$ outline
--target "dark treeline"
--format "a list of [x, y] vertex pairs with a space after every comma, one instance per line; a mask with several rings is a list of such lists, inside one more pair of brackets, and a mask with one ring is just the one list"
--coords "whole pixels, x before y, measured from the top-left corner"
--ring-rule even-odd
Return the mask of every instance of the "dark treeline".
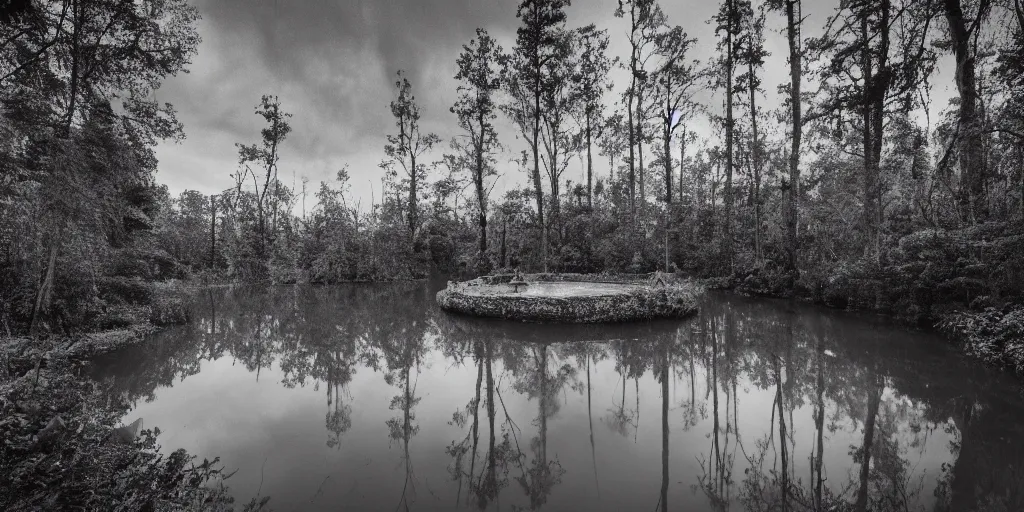
[[[895, 314], [905, 321], [969, 334], [972, 349], [992, 360], [1022, 366], [1024, 351], [1012, 333], [1019, 332], [1024, 240], [1024, 3], [1020, 0], [850, 1], [805, 17], [800, 0], [724, 0], [713, 19], [715, 51], [703, 61], [696, 59], [698, 41], [666, 17], [656, 0], [621, 0], [613, 12], [627, 31], [573, 25], [569, 0], [523, 0], [514, 13], [521, 23], [510, 49], [479, 28], [455, 57], [458, 99], [449, 109], [461, 133], [448, 142], [421, 130], [417, 87], [400, 71], [387, 111], [396, 124], [383, 144], [381, 197], [354, 198], [346, 168], [314, 190], [282, 178], [281, 147], [288, 145], [290, 115], [275, 95], [264, 96], [256, 107], [260, 136], [239, 143], [234, 186], [210, 197], [190, 190], [172, 198], [154, 179], [153, 143], [183, 135], [172, 107], [149, 100], [160, 80], [185, 68], [198, 45], [195, 10], [180, 0], [164, 0], [145, 12], [104, 1], [17, 2], [5, 7], [0, 50], [0, 167], [3, 308], [0, 317], [8, 331], [62, 330], [100, 323], [113, 303], [146, 299], [136, 282], [205, 275], [238, 282], [327, 283], [418, 278], [435, 271], [488, 272], [508, 268], [575, 272], [675, 270], [755, 294], [801, 297], [840, 307], [866, 308]], [[764, 80], [770, 27], [782, 27], [789, 73], [783, 84]], [[933, 105], [939, 61], [954, 69], [955, 94], [948, 105]], [[493, 192], [500, 165], [510, 152], [522, 174], [521, 188]], [[612, 37], [625, 37], [628, 54], [609, 55]], [[579, 165], [585, 178], [573, 181], [566, 171]], [[926, 114], [935, 106], [943, 113], [935, 120]], [[696, 129], [710, 121], [711, 133]]]
[[[377, 432], [401, 452], [406, 479], [410, 479], [410, 447], [438, 441], [433, 434], [447, 416], [428, 411], [418, 420], [421, 399], [430, 393], [415, 385], [428, 360], [448, 368], [462, 366], [470, 370], [476, 385], [461, 387], [450, 400], [458, 437], [441, 440], [434, 451], [450, 456], [450, 484], [481, 510], [496, 502], [559, 506], [548, 502], [569, 471], [589, 470], [589, 461], [570, 458], [565, 465], [547, 439], [547, 422], [566, 424], [565, 408], [594, 393], [590, 429], [608, 429], [631, 440], [639, 426], [639, 400], [653, 380], [661, 388], [659, 416], [642, 418], [665, 427], [660, 437], [641, 437], [639, 444], [661, 446], [662, 457], [649, 459], [663, 467], [661, 511], [680, 507], [663, 494], [671, 482], [674, 494], [702, 491], [711, 506], [735, 502], [741, 510], [907, 510], [934, 499], [934, 510], [1017, 510], [1021, 505], [1020, 403], [995, 379], [977, 378], [985, 369], [964, 359], [952, 361], [918, 342], [891, 348], [906, 335], [862, 319], [823, 315], [782, 303], [731, 297], [707, 301], [694, 321], [652, 323], [640, 328], [535, 326], [446, 315], [434, 306], [430, 285], [404, 283], [386, 286], [300, 287], [286, 289], [250, 288], [205, 291], [195, 300], [194, 323], [158, 335], [152, 345], [99, 361], [97, 372], [114, 401], [150, 400], [160, 390], [198, 373], [203, 362], [228, 357], [258, 378], [279, 378], [285, 387], [308, 386], [322, 393], [325, 407], [323, 441], [330, 449], [360, 441], [356, 423], [369, 421], [368, 410], [389, 408], [388, 427]], [[918, 451], [928, 438], [944, 428], [955, 440], [946, 446], [952, 459], [938, 471], [921, 473]], [[350, 384], [361, 373], [379, 373], [392, 391], [373, 405]], [[753, 390], [771, 391], [772, 416], [736, 404]], [[698, 455], [699, 472], [669, 473], [667, 462], [692, 451]], [[596, 371], [617, 373], [616, 397], [599, 396], [590, 380], [609, 379]], [[708, 431], [697, 446], [666, 443], [671, 436], [695, 429]], [[846, 431], [857, 440], [848, 450], [822, 452]], [[402, 504], [407, 496], [394, 494], [373, 503]], [[510, 407], [517, 394], [531, 403], [526, 409]], [[810, 414], [814, 422], [793, 421]], [[416, 437], [422, 427], [431, 434]]]

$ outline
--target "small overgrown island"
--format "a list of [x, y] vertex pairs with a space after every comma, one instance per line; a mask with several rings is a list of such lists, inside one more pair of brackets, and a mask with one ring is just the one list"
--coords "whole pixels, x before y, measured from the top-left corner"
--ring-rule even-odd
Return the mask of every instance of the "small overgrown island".
[[[525, 276], [527, 283], [549, 285], [574, 284], [581, 288], [580, 293], [555, 296], [540, 294], [517, 294], [510, 285], [513, 275], [486, 276], [462, 283], [451, 283], [437, 294], [437, 303], [445, 310], [475, 316], [498, 318], [528, 322], [585, 323], [623, 322], [669, 318], [682, 318], [696, 314], [701, 287], [693, 282], [680, 282], [658, 275], [645, 279], [641, 276], [629, 275], [536, 274]], [[587, 283], [600, 283], [605, 285], [599, 290], [586, 290]]]

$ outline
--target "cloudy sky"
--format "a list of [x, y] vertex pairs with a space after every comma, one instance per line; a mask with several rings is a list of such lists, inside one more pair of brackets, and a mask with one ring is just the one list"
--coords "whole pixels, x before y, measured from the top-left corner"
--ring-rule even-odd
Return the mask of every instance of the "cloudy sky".
[[[477, 27], [484, 28], [508, 50], [512, 47], [518, 22], [515, 12], [519, 0], [194, 0], [202, 15], [198, 28], [203, 41], [188, 73], [166, 80], [156, 99], [174, 104], [185, 127], [186, 141], [160, 144], [157, 151], [160, 162], [159, 181], [168, 185], [173, 195], [188, 188], [214, 194], [234, 184], [229, 175], [237, 169], [236, 142], [255, 143], [263, 120], [253, 113], [262, 94], [277, 94], [285, 111], [292, 113], [292, 132], [282, 148], [281, 177], [286, 184], [308, 177], [311, 191], [347, 164], [352, 178], [352, 192], [367, 208], [372, 194], [380, 197], [381, 162], [386, 135], [395, 129], [388, 106], [395, 93], [394, 78], [397, 70], [405, 70], [421, 108], [423, 130], [435, 132], [446, 141], [458, 133], [454, 115], [448, 110], [456, 98], [455, 61], [463, 45], [472, 38]], [[708, 62], [714, 55], [715, 38], [709, 21], [719, 2], [692, 0], [661, 0], [670, 25], [680, 25], [699, 41], [694, 57]], [[628, 56], [627, 22], [613, 15], [618, 0], [575, 0], [567, 11], [570, 28], [593, 23], [608, 30], [612, 38], [611, 56]], [[768, 109], [777, 106], [776, 85], [788, 80], [783, 15], [770, 13], [766, 46], [771, 53], [764, 71], [765, 104]], [[509, 161], [521, 147], [510, 125], [502, 121], [498, 133], [511, 150], [501, 157], [499, 191], [525, 183], [526, 175]], [[817, 32], [837, 3], [831, 0], [805, 0], [806, 36]], [[945, 71], [933, 80], [936, 110], [954, 89]], [[571, 164], [564, 178], [576, 180], [583, 174], [579, 159]], [[708, 92], [700, 96], [712, 109], [721, 105], [721, 100]], [[607, 175], [607, 165], [602, 157], [596, 161], [598, 175]], [[619, 70], [613, 76], [620, 92], [626, 76]], [[706, 121], [695, 121], [695, 128], [707, 135]], [[448, 143], [443, 143], [432, 159], [439, 159]]]

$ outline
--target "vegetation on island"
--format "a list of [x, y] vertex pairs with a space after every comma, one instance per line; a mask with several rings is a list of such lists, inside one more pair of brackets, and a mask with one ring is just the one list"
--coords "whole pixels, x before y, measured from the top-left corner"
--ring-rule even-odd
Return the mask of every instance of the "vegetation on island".
[[[558, 274], [553, 281], [544, 280], [545, 274], [517, 276], [487, 276], [467, 282], [451, 283], [435, 295], [441, 309], [467, 315], [533, 322], [566, 323], [610, 323], [686, 317], [696, 314], [698, 300], [703, 291], [698, 284], [691, 282], [678, 282], [674, 279], [658, 276], [648, 279], [632, 276]], [[509, 284], [513, 278], [524, 278], [534, 285], [558, 286], [558, 283], [573, 283], [579, 292], [555, 295], [535, 294], [519, 296]], [[587, 283], [614, 283], [615, 288], [587, 289]]]

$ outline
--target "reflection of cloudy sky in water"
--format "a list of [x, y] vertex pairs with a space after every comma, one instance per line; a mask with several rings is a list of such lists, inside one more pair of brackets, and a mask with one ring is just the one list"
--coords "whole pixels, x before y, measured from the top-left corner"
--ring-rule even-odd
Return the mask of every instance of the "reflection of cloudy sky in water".
[[[135, 396], [156, 395], [152, 403], [141, 400], [125, 420], [143, 417], [147, 427], [161, 427], [163, 449], [183, 448], [201, 458], [219, 456], [228, 469], [240, 469], [227, 483], [241, 502], [261, 492], [276, 510], [395, 509], [406, 481], [403, 441], [389, 439], [387, 420], [404, 418], [401, 406], [392, 400], [404, 393], [405, 338], [417, 336], [427, 344], [409, 375], [415, 401], [409, 450], [412, 475], [406, 497], [412, 510], [446, 510], [454, 507], [461, 484], [450, 475], [454, 460], [447, 450], [471, 436], [473, 419], [466, 407], [475, 395], [479, 367], [473, 361], [475, 345], [487, 332], [508, 335], [493, 324], [454, 324], [427, 301], [431, 294], [400, 289], [392, 294], [367, 296], [368, 287], [356, 292], [282, 288], [253, 297], [239, 290], [218, 301], [218, 336], [206, 334], [211, 311], [202, 306], [197, 324], [160, 333], [147, 349], [109, 358], [107, 370], [118, 389], [137, 385], [140, 372], [169, 370], [160, 364], [192, 366], [193, 359], [225, 348], [219, 359], [199, 361], [196, 374], [126, 392]], [[545, 510], [602, 510], [651, 509], [658, 501], [662, 475], [661, 385], [656, 376], [661, 350], [670, 348], [673, 360], [668, 386], [669, 474], [668, 500], [673, 510], [707, 509], [708, 498], [697, 486], [704, 472], [701, 463], [713, 456], [714, 394], [707, 384], [717, 377], [721, 454], [734, 458], [730, 496], [737, 511], [749, 458], [758, 456], [758, 442], [773, 436], [763, 470], [774, 468], [779, 426], [770, 353], [790, 358], [792, 370], [783, 372], [785, 383], [793, 382], [785, 410], [791, 472], [807, 491], [816, 431], [814, 420], [816, 340], [824, 335], [820, 363], [825, 365], [824, 472], [827, 487], [837, 491], [853, 483], [844, 501], [853, 503], [860, 470], [850, 453], [863, 443], [869, 391], [865, 357], [885, 358], [888, 372], [904, 358], [917, 358], [928, 338], [810, 309], [795, 316], [793, 347], [776, 336], [788, 336], [778, 309], [735, 302], [707, 304], [701, 318], [683, 324], [682, 335], [714, 318], [718, 336], [675, 342], [675, 335], [653, 334], [645, 341], [622, 343], [529, 345], [509, 342], [492, 344], [496, 442], [511, 428], [504, 415], [510, 415], [526, 471], [535, 463], [541, 438], [546, 439], [546, 457], [562, 467], [547, 493]], [[914, 494], [912, 502], [932, 510], [943, 463], [956, 467], [959, 433], [954, 424], [929, 424], [949, 407], [949, 387], [983, 402], [987, 384], [972, 381], [971, 366], [946, 351], [907, 369], [921, 374], [890, 375], [883, 383], [875, 428], [873, 468], [906, 467], [902, 480]], [[352, 362], [352, 377], [328, 406], [328, 384], [331, 359], [351, 346], [336, 328], [357, 335], [362, 348]], [[530, 504], [519, 481], [520, 466], [509, 460], [507, 480], [498, 497], [502, 509]], [[479, 366], [482, 381], [476, 475], [485, 469], [489, 443], [486, 372]], [[351, 426], [332, 450], [325, 419], [339, 407], [350, 415]], [[547, 359], [547, 431], [541, 434], [538, 360]], [[311, 372], [305, 383], [288, 389], [281, 382], [296, 380], [296, 372]], [[622, 374], [642, 366], [640, 379], [626, 379], [624, 409]], [[268, 343], [253, 345], [257, 317]], [[711, 343], [718, 343], [717, 371], [710, 373]], [[693, 428], [685, 428], [693, 399], [698, 416]], [[876, 497], [886, 480], [872, 478], [870, 492]], [[733, 342], [726, 343], [725, 318], [732, 318]], [[914, 401], [895, 385], [913, 384]], [[457, 340], [450, 336], [455, 325], [470, 333]], [[374, 352], [380, 372], [365, 365]], [[1012, 449], [1020, 451], [1011, 435], [1002, 442]], [[1020, 416], [1021, 403], [1002, 408]], [[1000, 458], [984, 471], [1002, 471]], [[452, 421], [455, 411], [463, 411], [465, 422]], [[471, 485], [461, 481], [462, 503]], [[256, 359], [262, 362], [258, 383], [254, 369]], [[588, 366], [582, 353], [598, 354]], [[625, 427], [613, 425], [617, 416], [626, 418]], [[588, 416], [588, 367], [592, 408]], [[732, 397], [734, 370], [738, 404]], [[594, 456], [589, 441], [593, 422]], [[691, 354], [695, 370], [691, 389]]]

